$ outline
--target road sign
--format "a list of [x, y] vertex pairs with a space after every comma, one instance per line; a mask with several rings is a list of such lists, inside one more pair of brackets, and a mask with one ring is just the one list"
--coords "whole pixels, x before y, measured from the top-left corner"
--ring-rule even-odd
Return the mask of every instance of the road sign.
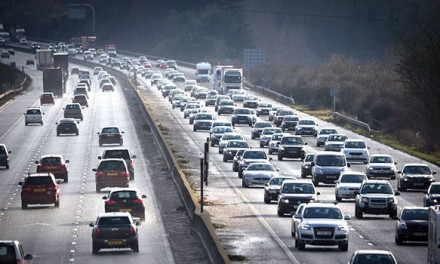
[[265, 50], [261, 49], [244, 49], [243, 64], [244, 68], [249, 69], [259, 64], [267, 62], [266, 61], [266, 54]]
[[71, 19], [85, 19], [86, 17], [86, 12], [84, 7], [82, 6], [75, 6], [69, 5], [68, 8], [68, 18]]
[[337, 87], [331, 87], [330, 90], [330, 95], [332, 96], [336, 96], [338, 93], [339, 88]]

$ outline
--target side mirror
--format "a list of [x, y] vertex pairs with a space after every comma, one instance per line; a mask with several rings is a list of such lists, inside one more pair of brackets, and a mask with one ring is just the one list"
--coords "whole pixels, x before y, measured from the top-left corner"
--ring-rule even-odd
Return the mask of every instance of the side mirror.
[[311, 166], [315, 166], [315, 164], [312, 160], [311, 165]]
[[393, 163], [396, 165], [399, 163], [395, 162]]
[[321, 193], [319, 192], [317, 192], [316, 195], [321, 195]]
[[8, 151], [9, 154], [13, 152], [12, 151]]
[[396, 172], [400, 174], [403, 172], [401, 171]]
[[345, 215], [344, 218], [344, 220], [351, 220], [351, 215]]
[[338, 180], [334, 182], [336, 183], [334, 184], [337, 184], [341, 182]]
[[100, 133], [101, 132], [97, 132], [98, 136]]
[[135, 159], [138, 157], [135, 155], [133, 155], [132, 158]]
[[359, 195], [359, 191], [354, 191], [354, 195]]
[[58, 122], [54, 123], [57, 125], [58, 125]]
[[140, 224], [142, 223], [138, 221], [137, 220], [135, 225], [138, 226], [142, 225]]
[[33, 163], [38, 164], [39, 164], [39, 161], [38, 160]]
[[99, 161], [101, 158], [102, 160], [102, 156], [98, 156]]
[[89, 224], [90, 227], [94, 227], [94, 224], [92, 223]]
[[18, 185], [23, 186], [23, 182], [20, 181], [18, 184]]
[[61, 179], [56, 179], [56, 183], [59, 184], [63, 183], [65, 181]]
[[347, 163], [347, 167], [351, 167], [351, 164], [349, 163]]
[[65, 160], [65, 163], [69, 163], [70, 161], [69, 160]]
[[370, 149], [370, 147], [367, 147], [367, 149]]
[[148, 197], [145, 195], [140, 196], [144, 199]]
[[269, 161], [273, 160], [272, 157], [269, 157]]
[[305, 144], [304, 142], [304, 145], [308, 145], [307, 141]]
[[95, 172], [98, 170], [94, 168], [94, 169], [91, 170]]
[[398, 196], [400, 195], [400, 192], [394, 192], [396, 193], [393, 195]]
[[300, 214], [296, 214], [295, 213], [294, 218], [299, 219], [301, 219], [302, 218]]
[[436, 172], [432, 172], [433, 175], [438, 174]]
[[102, 199], [104, 200], [108, 199], [107, 196], [103, 196]]
[[276, 168], [276, 171], [280, 171], [280, 169], [278, 168]]
[[30, 254], [26, 254], [24, 258], [26, 260], [32, 260], [33, 258], [34, 257]]

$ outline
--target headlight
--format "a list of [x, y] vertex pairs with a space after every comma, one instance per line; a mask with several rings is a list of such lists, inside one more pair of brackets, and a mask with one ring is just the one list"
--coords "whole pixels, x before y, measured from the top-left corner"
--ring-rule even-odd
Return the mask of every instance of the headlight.
[[310, 230], [311, 229], [309, 225], [303, 224], [302, 223], [301, 228], [305, 230]]
[[368, 203], [368, 199], [364, 197], [363, 199], [362, 197], [362, 202], [367, 203]]
[[348, 229], [347, 226], [343, 225], [339, 225], [338, 228], [339, 231], [346, 230]]
[[395, 171], [397, 169], [395, 167], [391, 167], [390, 169], [391, 171]]
[[434, 204], [435, 203], [438, 203], [438, 200], [437, 199], [433, 199]]
[[310, 203], [314, 203], [316, 201], [314, 199], [310, 199], [309, 202]]
[[389, 198], [389, 203], [394, 203], [395, 199], [394, 201], [394, 198]]
[[375, 169], [373, 167], [369, 167], [369, 168], [367, 169], [371, 171]]
[[405, 230], [407, 229], [406, 223], [405, 222], [401, 222], [399, 225], [399, 228]]
[[289, 203], [289, 199], [283, 199], [283, 203]]
[[305, 166], [303, 167], [307, 169], [311, 167], [309, 165], [305, 165]]
[[434, 182], [435, 180], [434, 176], [433, 178], [432, 176], [429, 180], [429, 181]]

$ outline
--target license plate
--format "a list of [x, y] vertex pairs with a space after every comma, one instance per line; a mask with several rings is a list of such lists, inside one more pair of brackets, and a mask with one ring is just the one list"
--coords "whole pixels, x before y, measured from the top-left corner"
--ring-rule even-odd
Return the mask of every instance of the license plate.
[[105, 136], [109, 137], [113, 137], [115, 135], [111, 134], [109, 134]]
[[123, 212], [130, 212], [133, 210], [131, 209], [121, 209], [118, 211]]
[[70, 130], [70, 128], [65, 128], [65, 130]]
[[371, 208], [379, 208], [382, 209], [387, 207], [384, 205], [370, 205]]
[[51, 169], [57, 169], [59, 167], [55, 166], [49, 166], [46, 168]]
[[326, 236], [331, 235], [331, 232], [329, 231], [317, 231], [317, 235], [328, 235]]
[[43, 188], [41, 189], [35, 188], [37, 189], [33, 189], [34, 192], [44, 192], [47, 190]]
[[338, 177], [339, 176], [327, 175], [326, 178], [334, 179]]
[[423, 183], [415, 183], [412, 185], [417, 186], [422, 186], [425, 184]]
[[123, 243], [123, 241], [121, 240], [114, 240], [112, 241], [108, 241], [108, 245], [122, 245]]
[[427, 233], [425, 232], [416, 232], [415, 231], [414, 236], [427, 236]]
[[116, 176], [120, 174], [116, 173], [109, 173], [106, 175], [111, 176]]

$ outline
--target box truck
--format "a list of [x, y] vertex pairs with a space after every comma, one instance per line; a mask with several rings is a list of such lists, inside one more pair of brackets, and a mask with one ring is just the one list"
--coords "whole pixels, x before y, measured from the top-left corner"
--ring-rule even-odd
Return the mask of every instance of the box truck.
[[61, 68], [63, 71], [63, 75], [65, 80], [67, 79], [69, 71], [68, 56], [69, 58], [68, 53], [64, 52], [57, 52], [59, 53], [54, 53], [53, 56], [54, 68]]
[[46, 68], [50, 68], [53, 67], [53, 60], [52, 51], [51, 51], [47, 49], [39, 49], [41, 50], [37, 50], [37, 62], [36, 64], [37, 70], [42, 70]]
[[60, 97], [61, 98], [63, 96], [64, 88], [63, 72], [62, 68], [46, 68], [44, 69], [43, 70], [43, 92], [52, 92], [56, 97]]
[[223, 94], [227, 94], [231, 89], [238, 90], [243, 89], [243, 72], [242, 68], [232, 68], [226, 67], [228, 68], [222, 68], [222, 76], [221, 93]]
[[435, 206], [431, 206], [428, 213], [429, 217], [428, 230], [428, 259], [427, 263], [432, 264], [440, 264], [440, 204]]
[[211, 64], [207, 62], [200, 62], [196, 64], [196, 78], [197, 82], [209, 82], [209, 77], [211, 70]]

